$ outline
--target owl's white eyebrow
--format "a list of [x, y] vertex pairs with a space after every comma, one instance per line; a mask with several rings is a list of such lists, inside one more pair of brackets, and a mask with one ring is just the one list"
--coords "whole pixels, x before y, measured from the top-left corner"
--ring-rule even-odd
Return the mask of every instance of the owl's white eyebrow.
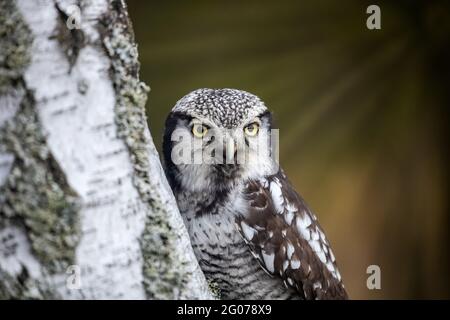
[[244, 127], [245, 127], [251, 124], [256, 123], [259, 125], [263, 124], [262, 123], [262, 121], [258, 118], [260, 117], [257, 117], [255, 118], [250, 121], [248, 121], [245, 125], [244, 123]]
[[210, 128], [214, 125], [208, 121], [203, 121], [197, 118], [192, 118], [190, 122], [189, 121], [189, 126], [193, 126], [195, 124], [200, 124], [205, 126], [209, 128]]

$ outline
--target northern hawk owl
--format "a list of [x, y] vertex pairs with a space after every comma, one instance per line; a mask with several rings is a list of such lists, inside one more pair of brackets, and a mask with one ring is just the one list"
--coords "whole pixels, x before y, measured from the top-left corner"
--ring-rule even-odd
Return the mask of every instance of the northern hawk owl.
[[347, 295], [331, 248], [315, 216], [292, 186], [279, 166], [273, 151], [272, 117], [265, 105], [257, 96], [244, 91], [232, 89], [198, 89], [179, 100], [167, 118], [163, 144], [167, 176], [188, 230], [193, 248], [201, 268], [208, 280], [214, 282], [220, 290], [221, 297], [227, 299], [346, 299]]

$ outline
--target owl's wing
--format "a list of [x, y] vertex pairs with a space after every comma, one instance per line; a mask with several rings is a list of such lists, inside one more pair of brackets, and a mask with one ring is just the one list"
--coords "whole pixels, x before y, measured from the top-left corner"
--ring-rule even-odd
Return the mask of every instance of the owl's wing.
[[270, 274], [281, 279], [286, 286], [298, 291], [301, 296], [306, 299], [347, 299], [348, 297], [343, 285], [336, 265], [335, 258], [327, 240], [313, 213], [311, 213], [303, 199], [298, 195], [281, 170], [277, 174], [248, 182], [245, 189], [245, 196], [250, 206], [248, 212], [237, 216], [236, 221], [239, 231], [249, 246], [252, 253], [259, 261], [262, 267]]

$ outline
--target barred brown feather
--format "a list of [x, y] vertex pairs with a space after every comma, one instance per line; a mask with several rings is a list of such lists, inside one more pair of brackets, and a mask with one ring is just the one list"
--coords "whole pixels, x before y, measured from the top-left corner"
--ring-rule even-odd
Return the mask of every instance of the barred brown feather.
[[[267, 272], [283, 281], [286, 286], [296, 289], [304, 299], [346, 299], [347, 297], [332, 251], [315, 216], [311, 213], [304, 201], [295, 191], [281, 171], [278, 174], [258, 180], [247, 181], [244, 191], [245, 197], [249, 202], [249, 211], [244, 215], [240, 215], [236, 218], [239, 230], [251, 250], [262, 266]], [[276, 198], [278, 194], [270, 191], [271, 184], [277, 184], [281, 191], [280, 197]], [[282, 208], [282, 212], [278, 212], [277, 208]], [[275, 204], [278, 200], [283, 203]], [[313, 247], [310, 243], [316, 243]]]

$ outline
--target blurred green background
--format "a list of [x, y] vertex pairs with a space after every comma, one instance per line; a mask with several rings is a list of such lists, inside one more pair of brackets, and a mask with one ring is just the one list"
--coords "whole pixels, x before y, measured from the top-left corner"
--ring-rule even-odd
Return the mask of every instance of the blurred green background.
[[[447, 138], [448, 128], [450, 49], [450, 1], [261, 1], [128, 1], [128, 5], [140, 53], [141, 77], [152, 88], [147, 105], [149, 123], [157, 146], [160, 150], [165, 117], [178, 99], [192, 90], [203, 87], [244, 89], [257, 95], [273, 110], [280, 133], [280, 162], [291, 180], [318, 216], [333, 246], [345, 284], [351, 298], [369, 299], [450, 298], [449, 262], [448, 147]], [[381, 6], [382, 29], [371, 31], [366, 28], [366, 8], [370, 3]], [[381, 290], [368, 290], [366, 268], [373, 263], [381, 267]]]

